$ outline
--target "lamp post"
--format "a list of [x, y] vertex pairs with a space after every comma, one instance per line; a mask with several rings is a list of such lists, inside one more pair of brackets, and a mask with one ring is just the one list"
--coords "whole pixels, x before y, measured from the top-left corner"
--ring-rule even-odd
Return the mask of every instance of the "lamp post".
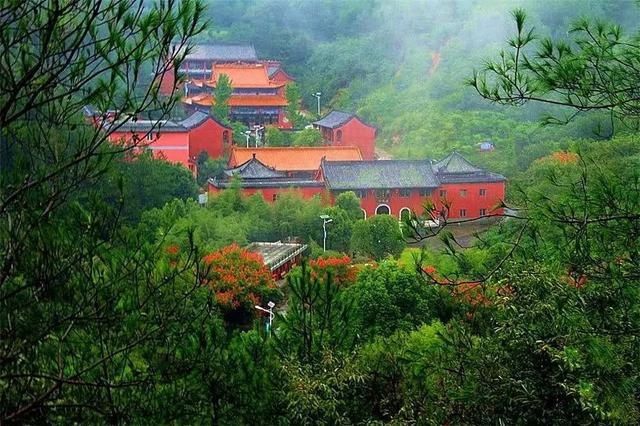
[[273, 308], [275, 307], [275, 303], [271, 301], [269, 301], [267, 305], [268, 309], [262, 307], [258, 305], [254, 305], [255, 309], [268, 313], [269, 315], [268, 331], [269, 335], [271, 334], [272, 324], [274, 317]]
[[256, 143], [255, 141], [256, 147], [256, 148], [258, 147], [258, 143], [261, 139], [260, 131], [264, 130], [264, 126], [259, 125], [255, 125], [257, 126], [254, 126], [255, 133], [255, 137]]
[[312, 95], [317, 98], [317, 113], [319, 117], [320, 115], [320, 98], [322, 94], [321, 92], [317, 92], [313, 94]]
[[323, 251], [326, 252], [326, 241], [327, 237], [326, 224], [331, 223], [332, 219], [327, 215], [321, 215], [320, 217], [323, 221]]
[[246, 138], [246, 147], [249, 148], [249, 142], [251, 134], [252, 133], [248, 130], [244, 132], [244, 134]]

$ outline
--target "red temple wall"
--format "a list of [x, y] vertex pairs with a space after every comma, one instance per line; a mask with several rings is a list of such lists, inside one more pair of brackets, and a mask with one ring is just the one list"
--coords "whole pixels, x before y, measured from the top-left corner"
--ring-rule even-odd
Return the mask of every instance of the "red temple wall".
[[[455, 219], [476, 218], [481, 216], [481, 209], [484, 209], [486, 215], [503, 213], [503, 209], [495, 209], [505, 197], [505, 182], [492, 182], [490, 183], [467, 183], [443, 184], [439, 189], [434, 192], [434, 198], [441, 199], [440, 192], [442, 190], [446, 191], [445, 198], [450, 205], [449, 210], [449, 219]], [[480, 189], [485, 189], [485, 195], [480, 195]], [[463, 217], [461, 210], [465, 210]], [[466, 189], [466, 194], [462, 192]]]
[[[153, 139], [149, 141], [144, 133], [135, 134], [138, 140], [136, 149], [134, 149], [137, 153], [147, 147], [151, 148], [155, 158], [160, 158], [172, 163], [179, 163], [189, 168], [189, 134], [186, 132], [158, 133], [153, 131]], [[134, 134], [130, 132], [114, 132], [109, 136], [109, 140], [113, 142], [125, 142], [132, 145], [134, 139]]]
[[399, 218], [401, 210], [407, 208], [413, 211], [417, 214], [422, 214], [423, 210], [423, 204], [426, 200], [432, 198], [429, 196], [421, 196], [419, 189], [412, 189], [407, 197], [400, 196], [400, 191], [396, 189], [397, 190], [390, 190], [388, 199], [378, 199], [375, 190], [367, 190], [366, 197], [360, 199], [361, 207], [366, 213], [367, 218], [374, 215], [379, 205], [387, 205], [390, 210], [390, 214]]
[[[206, 151], [210, 158], [221, 158], [230, 147], [233, 139], [232, 130], [225, 127], [213, 119], [207, 119], [198, 127], [191, 129], [189, 134], [190, 146], [190, 152], [191, 158], [196, 159], [200, 152]], [[224, 132], [227, 131], [226, 145], [224, 142]]]
[[[481, 217], [481, 209], [485, 210], [484, 215], [499, 214], [503, 213], [503, 208], [495, 209], [505, 197], [505, 182], [492, 182], [490, 183], [468, 183], [444, 184], [432, 191], [430, 195], [420, 195], [420, 189], [412, 189], [407, 197], [400, 196], [400, 190], [390, 190], [387, 198], [377, 198], [375, 190], [366, 190], [366, 196], [360, 199], [361, 208], [365, 211], [367, 218], [373, 216], [379, 206], [386, 205], [389, 209], [391, 215], [399, 219], [402, 210], [408, 209], [419, 215], [423, 213], [423, 205], [425, 201], [430, 200], [435, 204], [436, 209], [440, 210], [442, 206], [440, 199], [440, 190], [446, 191], [445, 198], [450, 205], [448, 219], [456, 220], [461, 219], [471, 219]], [[242, 194], [251, 195], [260, 191], [267, 202], [274, 202], [274, 195], [293, 190], [290, 188], [265, 188], [259, 189], [245, 188]], [[326, 189], [322, 187], [306, 187], [294, 189], [305, 198], [310, 198], [316, 195], [322, 195]], [[209, 193], [214, 194], [221, 191], [209, 184]], [[327, 197], [327, 201], [333, 205], [337, 193]], [[480, 189], [485, 190], [485, 195], [480, 195]], [[462, 209], [466, 210], [464, 215], [460, 214]], [[462, 194], [461, 190], [466, 190], [466, 195]]]
[[339, 146], [357, 146], [360, 150], [364, 160], [371, 160], [375, 159], [375, 149], [376, 129], [365, 124], [356, 118], [354, 118], [349, 121], [340, 127], [333, 129], [330, 139], [330, 145]]

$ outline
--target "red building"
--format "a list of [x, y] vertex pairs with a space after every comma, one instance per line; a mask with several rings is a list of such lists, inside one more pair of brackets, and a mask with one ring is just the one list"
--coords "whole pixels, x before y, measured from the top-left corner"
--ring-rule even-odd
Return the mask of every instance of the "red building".
[[[234, 63], [238, 62], [247, 63], [257, 63], [258, 59], [254, 47], [250, 45], [236, 44], [200, 44], [193, 46], [189, 54], [186, 55], [177, 72], [178, 75], [184, 76], [188, 80], [194, 79], [199, 80], [207, 80], [211, 78], [212, 66], [217, 63]], [[175, 82], [175, 76], [176, 72], [173, 67], [169, 67], [161, 77], [160, 86], [160, 93], [167, 95], [172, 94]]]
[[295, 189], [305, 197], [324, 194], [331, 203], [340, 192], [353, 191], [360, 199], [364, 218], [377, 214], [390, 214], [401, 218], [412, 211], [422, 214], [425, 201], [430, 201], [436, 206], [437, 216], [453, 220], [467, 219], [502, 213], [501, 202], [504, 198], [506, 181], [503, 176], [475, 167], [458, 154], [454, 152], [441, 161], [421, 160], [339, 161], [322, 160], [314, 180], [307, 177], [293, 177], [262, 162], [255, 157], [225, 172], [227, 177], [221, 180], [213, 179], [209, 181], [209, 192], [214, 193], [230, 186], [230, 177], [237, 176], [245, 194], [261, 192], [267, 201], [275, 201], [282, 191]]
[[433, 169], [440, 183], [436, 197], [438, 201], [445, 200], [448, 206], [448, 217], [452, 219], [459, 219], [480, 217], [490, 214], [503, 214], [502, 202], [505, 196], [506, 179], [501, 175], [494, 173], [488, 172], [471, 164], [459, 154], [455, 152], [433, 164]]
[[290, 177], [286, 171], [279, 171], [260, 161], [255, 154], [249, 160], [237, 166], [224, 171], [224, 177], [221, 179], [214, 178], [209, 180], [209, 194], [215, 194], [232, 186], [234, 177], [239, 179], [243, 194], [249, 196], [259, 192], [267, 202], [271, 202], [276, 201], [279, 195], [292, 190], [298, 192], [303, 198], [310, 198], [325, 193], [325, 186], [323, 182], [315, 177]]
[[313, 123], [315, 128], [319, 129], [326, 144], [333, 146], [355, 146], [359, 148], [365, 160], [371, 160], [375, 159], [375, 141], [377, 133], [377, 129], [373, 126], [367, 124], [355, 115], [339, 111], [333, 111], [321, 119]]
[[274, 279], [279, 280], [283, 279], [288, 272], [301, 262], [304, 254], [308, 247], [307, 245], [298, 243], [285, 243], [278, 241], [276, 242], [255, 242], [246, 247], [247, 250], [261, 255], [264, 263], [270, 270]]
[[323, 159], [330, 161], [362, 161], [362, 156], [358, 148], [354, 147], [271, 147], [249, 148], [233, 147], [230, 154], [229, 159], [228, 166], [232, 168], [237, 167], [245, 163], [254, 158], [256, 158], [264, 164], [290, 177], [305, 177], [315, 179]]
[[113, 142], [135, 145], [137, 150], [143, 149], [152, 151], [154, 157], [161, 158], [173, 163], [179, 163], [190, 169], [195, 174], [197, 170], [197, 159], [201, 152], [205, 152], [212, 158], [219, 158], [230, 149], [232, 141], [232, 129], [223, 125], [207, 114], [196, 112], [186, 119], [180, 121], [168, 120], [133, 120], [125, 122], [111, 122], [103, 124], [109, 127], [110, 134], [109, 139]]
[[[239, 121], [249, 126], [274, 124], [279, 128], [292, 128], [291, 124], [286, 117], [285, 110], [288, 103], [285, 97], [285, 86], [292, 79], [277, 66], [267, 63], [234, 63], [230, 64], [213, 64], [211, 76], [207, 79], [191, 79], [187, 82], [185, 90], [186, 95], [183, 102], [187, 109], [192, 110], [209, 111], [211, 107], [216, 101], [213, 94], [221, 75], [228, 75], [233, 91], [228, 103], [230, 107], [230, 118], [235, 121]], [[272, 74], [268, 73], [270, 65]]]
[[441, 215], [453, 220], [482, 217], [491, 214], [502, 213], [500, 206], [505, 194], [505, 177], [475, 167], [457, 153], [452, 153], [443, 160], [435, 162], [428, 160], [389, 160], [354, 162], [323, 162], [321, 169], [321, 177], [333, 197], [344, 191], [354, 191], [360, 199], [364, 215], [368, 217], [374, 214], [391, 214], [401, 218], [403, 214], [413, 211], [419, 214], [423, 213], [423, 203], [429, 199]]

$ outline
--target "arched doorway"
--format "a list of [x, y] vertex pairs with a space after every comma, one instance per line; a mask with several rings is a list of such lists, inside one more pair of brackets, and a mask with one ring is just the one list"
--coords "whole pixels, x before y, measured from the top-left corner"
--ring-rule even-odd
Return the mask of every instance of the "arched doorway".
[[376, 209], [375, 213], [377, 214], [375, 215], [383, 214], [387, 214], [387, 215], [391, 214], [391, 210], [389, 206], [385, 204], [380, 204]]
[[367, 216], [366, 210], [365, 210], [361, 208], [362, 215], [362, 219], [366, 220]]
[[404, 207], [400, 209], [399, 214], [399, 220], [404, 221], [410, 219], [411, 215], [411, 211], [409, 208], [405, 207]]

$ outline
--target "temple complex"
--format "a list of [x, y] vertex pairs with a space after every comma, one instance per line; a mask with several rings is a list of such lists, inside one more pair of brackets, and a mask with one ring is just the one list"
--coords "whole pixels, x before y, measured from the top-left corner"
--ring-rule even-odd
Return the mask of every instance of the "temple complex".
[[318, 195], [331, 202], [342, 192], [352, 191], [359, 197], [364, 218], [378, 214], [390, 214], [401, 218], [412, 211], [421, 214], [427, 201], [433, 204], [440, 218], [455, 220], [464, 220], [502, 213], [502, 201], [505, 195], [505, 178], [501, 175], [486, 171], [471, 164], [459, 154], [454, 152], [440, 161], [428, 160], [333, 160], [323, 158], [313, 178], [308, 174], [298, 175], [288, 173], [260, 160], [256, 154], [246, 161], [227, 169], [223, 179], [209, 179], [209, 193], [216, 193], [232, 185], [235, 178], [245, 195], [260, 193], [266, 201], [273, 202], [285, 191], [296, 191], [306, 198]]

